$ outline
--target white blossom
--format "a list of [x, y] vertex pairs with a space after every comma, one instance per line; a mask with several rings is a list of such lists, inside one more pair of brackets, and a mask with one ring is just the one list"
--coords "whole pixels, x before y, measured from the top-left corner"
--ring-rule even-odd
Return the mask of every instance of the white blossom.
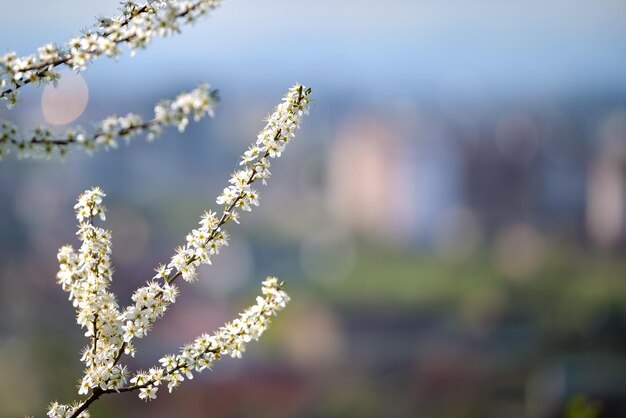
[[144, 400], [147, 401], [152, 400], [156, 398], [156, 393], [158, 389], [158, 387], [154, 386], [147, 386], [149, 387], [141, 388], [140, 391], [139, 398]]
[[84, 418], [88, 418], [91, 416], [87, 410], [82, 411], [79, 415], [75, 415], [75, 411], [79, 408], [80, 404], [77, 402], [75, 402], [70, 405], [64, 405], [57, 402], [52, 402], [48, 407], [48, 411], [47, 416], [51, 418], [69, 418], [73, 417]]
[[[113, 271], [110, 261], [112, 248], [111, 232], [95, 225], [96, 220], [105, 221], [104, 192], [96, 187], [83, 193], [74, 207], [79, 226], [77, 234], [82, 244], [78, 250], [64, 245], [58, 252], [59, 269], [57, 280], [76, 308], [76, 319], [90, 343], [82, 350], [81, 361], [85, 364], [84, 374], [78, 386], [78, 395], [89, 395], [83, 402], [70, 405], [51, 404], [47, 412], [50, 417], [84, 417], [89, 404], [105, 394], [138, 391], [141, 399], [148, 401], [156, 398], [159, 386], [166, 383], [170, 392], [184, 381], [193, 379], [195, 373], [209, 369], [223, 356], [241, 358], [249, 342], [258, 340], [270, 324], [271, 318], [284, 308], [289, 298], [276, 278], [270, 276], [263, 282], [262, 295], [256, 298], [256, 303], [212, 334], [202, 334], [193, 342], [182, 347], [179, 354], [166, 355], [159, 360], [160, 365], [130, 374], [120, 361], [123, 355], [135, 355], [134, 340], [144, 337], [177, 299], [179, 291], [174, 283], [178, 277], [192, 283], [197, 277], [197, 267], [201, 264], [210, 264], [211, 260], [228, 242], [229, 236], [223, 226], [231, 220], [236, 220], [240, 211], [246, 211], [259, 204], [257, 191], [251, 188], [252, 183], [269, 178], [269, 160], [278, 157], [300, 123], [301, 117], [308, 112], [310, 89], [297, 84], [287, 94], [281, 103], [267, 119], [266, 127], [259, 133], [257, 141], [242, 158], [243, 168], [233, 173], [226, 191], [218, 200], [224, 207], [220, 217], [216, 212], [206, 211], [201, 217], [198, 228], [187, 234], [186, 243], [178, 248], [168, 264], [158, 266], [154, 277], [132, 294], [132, 304], [121, 309], [114, 294], [108, 290]], [[194, 109], [189, 100], [175, 100], [169, 108], [189, 115]], [[175, 124], [186, 123], [174, 118]]]
[[85, 375], [81, 382], [79, 394], [86, 394], [91, 388], [114, 389], [121, 387], [126, 383], [126, 369], [119, 365], [114, 364], [119, 348], [123, 342], [123, 331], [118, 303], [114, 294], [109, 291], [113, 270], [110, 262], [111, 248], [111, 232], [93, 225], [95, 217], [105, 221], [106, 210], [103, 204], [104, 193], [98, 187], [84, 192], [74, 207], [79, 225], [77, 234], [82, 243], [77, 252], [70, 246], [63, 246], [57, 255], [60, 267], [56, 278], [64, 291], [68, 292], [77, 314], [77, 322], [85, 331], [85, 336], [90, 339], [90, 345], [84, 349], [81, 359], [85, 365]]
[[0, 56], [0, 100], [4, 100], [9, 107], [13, 106], [18, 99], [18, 89], [27, 84], [39, 85], [54, 82], [59, 78], [59, 73], [54, 70], [60, 66], [65, 66], [77, 71], [83, 71], [95, 59], [101, 56], [116, 58], [120, 56], [123, 44], [127, 46], [132, 56], [138, 50], [146, 47], [154, 37], [163, 37], [180, 32], [181, 24], [191, 24], [220, 5], [221, 0], [154, 0], [141, 3], [127, 1], [122, 5], [120, 15], [109, 18], [103, 17], [92, 27], [79, 36], [74, 37], [63, 46], [47, 44], [39, 48], [36, 54], [20, 57], [13, 51]]
[[223, 228], [224, 224], [231, 220], [237, 222], [241, 211], [249, 211], [255, 206], [259, 206], [259, 193], [251, 185], [260, 179], [264, 184], [270, 176], [270, 160], [278, 157], [294, 136], [294, 132], [299, 126], [303, 115], [308, 113], [310, 102], [310, 89], [298, 84], [291, 88], [272, 114], [268, 116], [266, 126], [258, 135], [257, 140], [242, 157], [240, 164], [243, 168], [234, 172], [229, 182], [230, 184], [217, 199], [217, 204], [225, 206], [219, 218], [215, 212], [208, 212], [203, 215], [199, 227], [187, 235], [187, 243], [183, 246], [179, 247], [167, 266], [169, 276], [166, 283], [181, 275], [186, 282], [195, 280], [197, 267], [201, 264], [210, 264], [212, 255], [218, 254], [223, 246], [228, 245], [228, 234]]
[[171, 354], [163, 357], [159, 360], [161, 367], [150, 373], [140, 372], [130, 380], [134, 385], [130, 390], [141, 389], [139, 397], [147, 401], [156, 398], [156, 391], [161, 383], [166, 382], [170, 392], [181, 384], [185, 379], [189, 380], [193, 379], [193, 370], [198, 373], [210, 368], [223, 356], [230, 356], [234, 358], [241, 358], [246, 347], [249, 342], [258, 340], [270, 324], [271, 318], [284, 308], [290, 297], [283, 291], [283, 285], [274, 277], [268, 277], [263, 283], [262, 289], [263, 297], [256, 297], [256, 304], [242, 312], [235, 320], [222, 326], [213, 335], [203, 334], [196, 338], [193, 342], [182, 347], [180, 353], [176, 355]]
[[49, 158], [55, 155], [63, 156], [73, 147], [81, 149], [91, 155], [101, 149], [114, 149], [118, 147], [120, 139], [128, 144], [132, 138], [142, 134], [146, 135], [149, 141], [153, 140], [161, 134], [165, 128], [172, 126], [183, 132], [191, 120], [198, 121], [207, 116], [213, 116], [217, 101], [217, 94], [215, 90], [211, 90], [208, 84], [203, 84], [191, 91], [179, 94], [174, 100], [163, 100], [155, 106], [153, 118], [146, 121], [140, 116], [132, 113], [119, 117], [115, 115], [110, 116], [101, 121], [93, 134], [88, 134], [81, 128], [69, 130], [62, 135], [55, 134], [51, 128], [43, 127], [37, 128], [29, 135], [20, 132], [16, 126], [8, 122], [1, 122], [0, 127], [0, 159], [12, 152], [16, 153], [19, 158]]

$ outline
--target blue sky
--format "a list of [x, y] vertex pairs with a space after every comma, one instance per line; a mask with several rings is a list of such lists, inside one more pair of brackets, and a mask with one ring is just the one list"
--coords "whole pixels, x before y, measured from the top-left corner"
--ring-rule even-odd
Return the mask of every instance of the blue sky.
[[[626, 3], [622, 0], [527, 0], [523, 1], [479, 0], [470, 2], [457, 0], [389, 0], [385, 2], [367, 0], [315, 1], [275, 0], [227, 0], [212, 16], [172, 39], [157, 40], [148, 51], [142, 52], [127, 65], [128, 57], [122, 58], [122, 65], [101, 61], [90, 69], [89, 77], [107, 83], [114, 80], [134, 85], [150, 71], [150, 77], [212, 79], [246, 85], [273, 85], [278, 80], [303, 81], [336, 89], [359, 88], [385, 92], [487, 88], [515, 91], [560, 91], [626, 88]], [[23, 0], [3, 5], [4, 16], [20, 16], [4, 20], [0, 29], [0, 50], [16, 49], [21, 53], [30, 53], [39, 45], [48, 41], [62, 42], [94, 20], [98, 13], [113, 14], [117, 6], [115, 1], [60, 0], [53, 2]]]

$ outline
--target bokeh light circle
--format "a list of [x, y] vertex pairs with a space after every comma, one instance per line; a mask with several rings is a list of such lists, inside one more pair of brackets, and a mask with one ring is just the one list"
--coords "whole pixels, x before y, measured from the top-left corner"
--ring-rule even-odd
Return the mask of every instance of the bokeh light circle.
[[54, 125], [64, 125], [72, 122], [78, 118], [83, 112], [87, 106], [89, 95], [89, 90], [85, 79], [79, 74], [68, 72], [64, 72], [60, 78], [56, 87], [50, 84], [45, 87], [41, 99], [41, 106], [43, 115], [47, 123]]

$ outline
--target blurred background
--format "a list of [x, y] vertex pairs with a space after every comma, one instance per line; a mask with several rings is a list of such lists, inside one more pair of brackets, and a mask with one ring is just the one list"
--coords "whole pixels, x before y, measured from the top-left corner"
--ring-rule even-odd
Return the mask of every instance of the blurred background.
[[[243, 150], [263, 125], [261, 121], [294, 81], [313, 86], [316, 101], [297, 139], [275, 165], [269, 185], [261, 189], [261, 207], [230, 227], [232, 244], [206, 268], [194, 288], [183, 284], [181, 300], [138, 346], [139, 356], [128, 363], [131, 368], [146, 368], [201, 332], [212, 330], [252, 302], [265, 275], [274, 274], [285, 280], [293, 301], [259, 343], [250, 346], [243, 360], [223, 359], [215, 369], [146, 406], [134, 395], [104, 398], [92, 408], [94, 417], [375, 417], [408, 418], [626, 417], [626, 7], [624, 0], [527, 0], [523, 2], [427, 0], [356, 1], [228, 0], [213, 15], [175, 37], [158, 40], [131, 59], [127, 53], [117, 62], [101, 58], [79, 77], [66, 72], [60, 90], [23, 88], [23, 101], [16, 111], [0, 110], [0, 119], [11, 119], [29, 130], [42, 123], [86, 127], [110, 114], [134, 112], [150, 117], [155, 102], [207, 80], [223, 97], [214, 119], [192, 125], [184, 136], [172, 129], [151, 145], [138, 138], [131, 146], [90, 158], [76, 151], [64, 161], [17, 161], [13, 155], [0, 164], [0, 416], [42, 415], [49, 400], [74, 400], [81, 369], [78, 352], [85, 343], [65, 294], [55, 285], [56, 253], [61, 244], [76, 243], [73, 204], [80, 192], [97, 184], [107, 192], [108, 228], [113, 231], [115, 276], [113, 286], [123, 305], [156, 265], [167, 260], [205, 209], [212, 208]], [[24, 0], [1, 5], [0, 50], [29, 54], [48, 41], [63, 43], [102, 14], [115, 14], [118, 2]]]

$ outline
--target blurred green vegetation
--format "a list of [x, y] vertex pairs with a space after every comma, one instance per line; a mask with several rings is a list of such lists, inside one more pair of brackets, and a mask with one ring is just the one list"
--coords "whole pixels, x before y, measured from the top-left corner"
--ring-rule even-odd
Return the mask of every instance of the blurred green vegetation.
[[584, 396], [578, 395], [572, 398], [567, 405], [566, 412], [566, 418], [595, 418], [599, 417], [601, 407], [597, 403], [591, 402]]
[[590, 325], [588, 321], [626, 313], [626, 260], [620, 257], [591, 252], [554, 242], [546, 250], [543, 260], [528, 277], [509, 279], [499, 271], [490, 252], [484, 250], [462, 262], [452, 263], [441, 260], [435, 253], [393, 248], [376, 248], [366, 245], [359, 246], [357, 261], [349, 275], [339, 279], [313, 282], [316, 290], [335, 305], [347, 307], [379, 307], [401, 311], [435, 311], [450, 315], [465, 316], [480, 315], [480, 310], [496, 310], [503, 314], [516, 312], [536, 324], [554, 330], [575, 331]]
[[[542, 261], [524, 277], [510, 278], [503, 272], [488, 247], [463, 260], [451, 262], [433, 251], [377, 246], [361, 241], [349, 271], [341, 277], [305, 278], [305, 272], [286, 275], [288, 289], [294, 299], [284, 316], [279, 317], [260, 344], [252, 346], [244, 361], [246, 373], [236, 374], [239, 363], [227, 359], [216, 367], [215, 373], [197, 378], [190, 386], [147, 406], [130, 396], [104, 400], [93, 407], [94, 416], [103, 418], [153, 413], [157, 418], [183, 407], [184, 400], [197, 399], [196, 409], [189, 410], [189, 416], [199, 416], [211, 403], [222, 409], [215, 417], [245, 416], [245, 403], [232, 410], [228, 404], [255, 398], [269, 409], [259, 417], [273, 417], [279, 404], [272, 400], [296, 393], [282, 416], [317, 417], [413, 417], [419, 410], [421, 418], [527, 417], [603, 418], [605, 399], [625, 383], [626, 363], [623, 340], [616, 332], [626, 323], [626, 261], [619, 257], [554, 242], [545, 246]], [[73, 400], [80, 367], [76, 352], [82, 341], [72, 324], [59, 322], [56, 313], [41, 319], [36, 341], [29, 341], [29, 358], [35, 359], [38, 379], [35, 401], [41, 407], [50, 399]], [[248, 304], [256, 293], [256, 283], [243, 291], [232, 304], [232, 312]], [[1, 412], [23, 411], [24, 402], [7, 400]], [[555, 380], [564, 382], [558, 393], [543, 398]], [[578, 393], [594, 393], [594, 402], [572, 395]], [[140, 357], [133, 368], [155, 359]], [[37, 412], [36, 407], [24, 412]]]

